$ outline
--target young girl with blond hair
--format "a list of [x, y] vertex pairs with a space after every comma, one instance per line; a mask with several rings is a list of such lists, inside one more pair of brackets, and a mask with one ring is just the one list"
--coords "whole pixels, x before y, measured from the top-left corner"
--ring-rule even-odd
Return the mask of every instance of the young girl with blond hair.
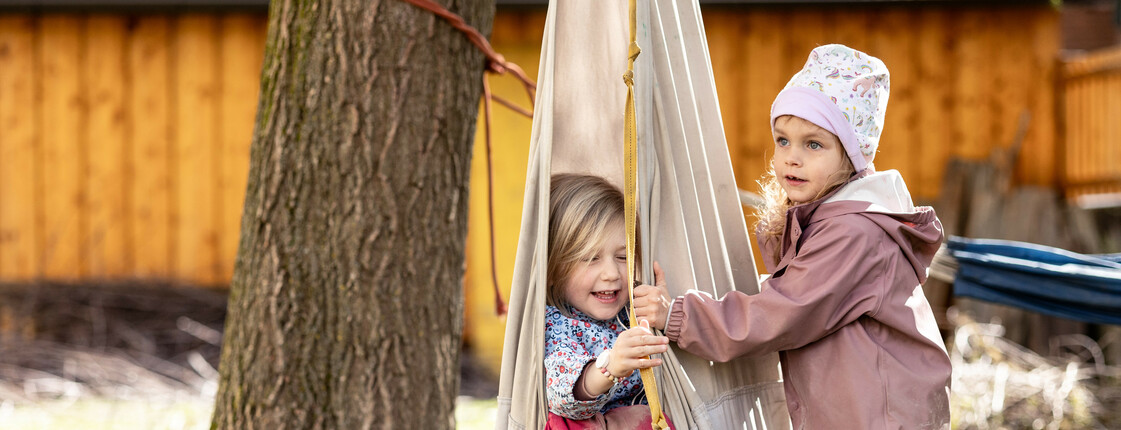
[[711, 360], [726, 361], [736, 357], [779, 353], [788, 409], [794, 428], [913, 429], [949, 428], [949, 390], [951, 366], [932, 311], [921, 288], [933, 257], [943, 238], [942, 227], [932, 208], [914, 206], [901, 175], [893, 170], [876, 172], [872, 164], [878, 146], [889, 93], [889, 73], [881, 60], [839, 44], [814, 48], [802, 70], [795, 74], [773, 103], [770, 123], [775, 144], [771, 170], [763, 185], [766, 202], [755, 231], [769, 276], [755, 296], [733, 292], [718, 300], [698, 291], [670, 300], [664, 287], [642, 286], [635, 288], [636, 316], [648, 319], [684, 350]]
[[643, 386], [637, 370], [661, 365], [661, 359], [642, 357], [667, 351], [668, 338], [652, 335], [648, 324], [628, 328], [627, 306], [629, 302], [624, 225], [624, 201], [621, 191], [602, 178], [588, 175], [561, 174], [553, 176], [551, 183], [548, 243], [545, 343], [546, 392], [549, 414], [546, 428], [581, 429], [617, 428], [624, 429], [650, 428], [651, 416], [643, 394]]

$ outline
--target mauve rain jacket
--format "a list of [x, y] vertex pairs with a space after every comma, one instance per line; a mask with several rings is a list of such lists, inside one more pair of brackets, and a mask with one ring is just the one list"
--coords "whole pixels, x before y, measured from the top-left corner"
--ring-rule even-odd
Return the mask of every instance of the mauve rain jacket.
[[[902, 178], [897, 171], [873, 172], [869, 168], [826, 198], [791, 208], [781, 244], [781, 258], [777, 264], [765, 257], [767, 271], [773, 275], [762, 284], [760, 293], [753, 295], [732, 292], [719, 300], [696, 290], [674, 300], [665, 330], [668, 337], [688, 352], [717, 362], [779, 351], [787, 404], [794, 429], [949, 429], [949, 392], [951, 366], [932, 311], [921, 287], [933, 257], [943, 238], [941, 225], [932, 207], [914, 207]], [[779, 241], [758, 244], [764, 256], [772, 256]]]

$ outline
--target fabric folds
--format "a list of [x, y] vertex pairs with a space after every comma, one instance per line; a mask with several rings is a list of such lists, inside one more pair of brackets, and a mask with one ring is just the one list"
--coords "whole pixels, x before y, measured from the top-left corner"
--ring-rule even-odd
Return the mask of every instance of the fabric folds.
[[[698, 1], [648, 0], [637, 3], [638, 43], [642, 50], [635, 64], [635, 90], [639, 148], [638, 191], [643, 281], [653, 281], [652, 262], [657, 260], [665, 271], [671, 296], [696, 288], [719, 297], [732, 290], [754, 294], [760, 289], [724, 134]], [[622, 188], [624, 82], [629, 34], [626, 2], [572, 0], [550, 2], [543, 37], [524, 203], [505, 337], [496, 429], [539, 429], [545, 426], [546, 412], [543, 362], [549, 177], [556, 172], [588, 173], [603, 176]], [[665, 362], [655, 373], [664, 410], [677, 429], [789, 429], [777, 354], [716, 364], [675, 348], [662, 356]]]

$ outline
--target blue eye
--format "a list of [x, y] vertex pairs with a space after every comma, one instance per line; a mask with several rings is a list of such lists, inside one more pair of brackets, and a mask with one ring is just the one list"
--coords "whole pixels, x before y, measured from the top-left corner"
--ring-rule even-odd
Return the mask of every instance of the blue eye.
[[776, 139], [776, 145], [780, 147], [784, 147], [789, 145], [789, 141], [785, 138], [781, 138]]
[[820, 143], [815, 141], [811, 141], [809, 144], [809, 147], [814, 150], [823, 148], [823, 147]]

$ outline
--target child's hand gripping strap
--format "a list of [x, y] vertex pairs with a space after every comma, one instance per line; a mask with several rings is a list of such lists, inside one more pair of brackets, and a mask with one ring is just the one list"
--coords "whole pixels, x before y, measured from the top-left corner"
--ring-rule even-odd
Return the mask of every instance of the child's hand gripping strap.
[[[637, 232], [636, 217], [637, 175], [637, 140], [633, 77], [634, 62], [640, 52], [636, 39], [636, 0], [629, 0], [629, 15], [630, 41], [628, 57], [628, 68], [623, 78], [627, 86], [627, 94], [625, 106], [624, 139], [625, 154], [624, 179], [626, 249], [629, 299], [629, 318], [631, 327], [637, 327], [634, 308], [635, 264], [635, 240]], [[640, 369], [641, 377], [649, 406], [653, 429], [665, 429], [669, 427], [662, 413], [655, 377], [651, 368]]]

